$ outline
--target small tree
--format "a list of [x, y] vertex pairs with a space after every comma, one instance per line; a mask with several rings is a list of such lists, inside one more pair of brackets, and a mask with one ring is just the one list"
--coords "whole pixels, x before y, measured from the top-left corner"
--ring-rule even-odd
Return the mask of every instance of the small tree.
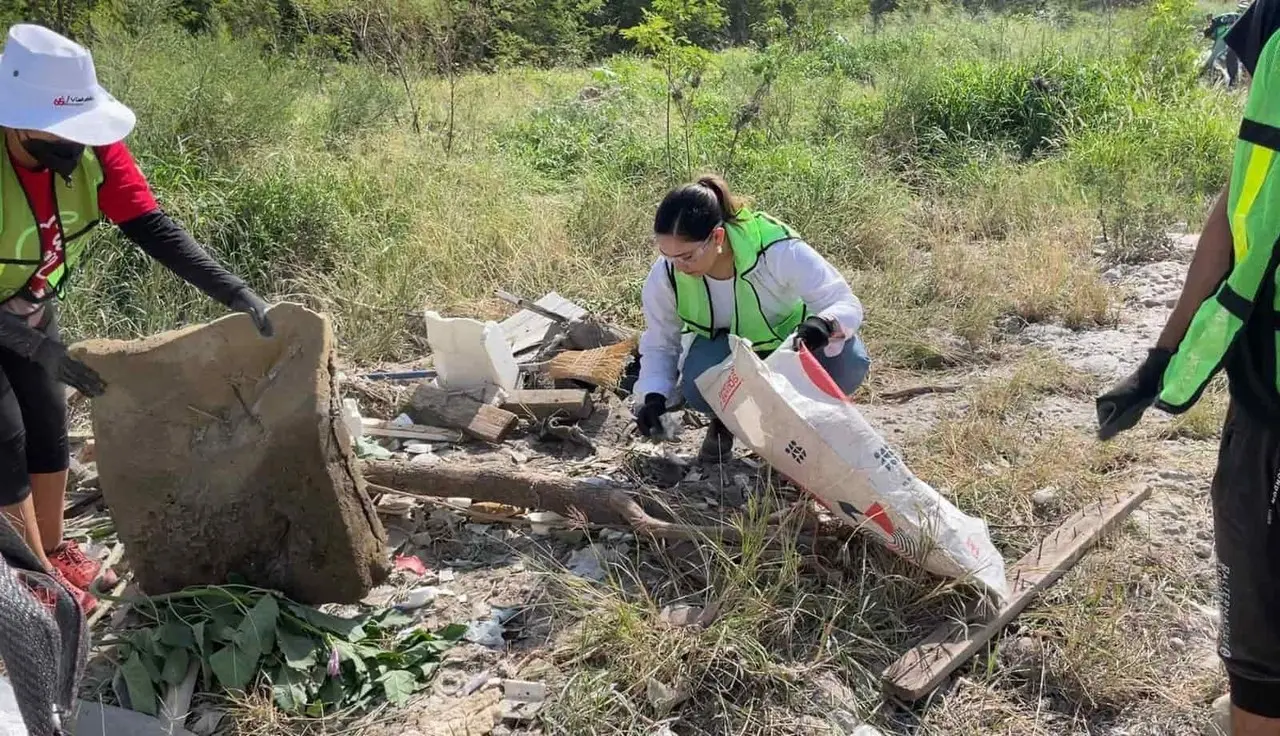
[[653, 55], [665, 76], [667, 86], [665, 128], [666, 158], [668, 179], [676, 179], [672, 146], [672, 107], [681, 118], [685, 153], [684, 175], [693, 170], [692, 136], [696, 119], [695, 97], [704, 74], [710, 66], [711, 54], [691, 41], [689, 37], [708, 36], [725, 27], [726, 15], [717, 0], [654, 0], [652, 8], [644, 10], [644, 23], [621, 31], [623, 36], [635, 44], [641, 51]]

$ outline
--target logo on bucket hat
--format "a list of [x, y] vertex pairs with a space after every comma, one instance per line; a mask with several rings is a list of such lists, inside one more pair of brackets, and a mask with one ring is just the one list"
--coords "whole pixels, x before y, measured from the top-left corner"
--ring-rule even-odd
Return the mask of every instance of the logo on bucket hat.
[[80, 106], [92, 103], [94, 99], [94, 96], [81, 97], [73, 95], [65, 95], [54, 98], [53, 103], [54, 106]]
[[134, 112], [113, 97], [98, 83], [91, 55], [83, 46], [42, 26], [30, 24], [18, 24], [11, 27], [0, 57], [0, 127], [43, 131], [77, 143], [92, 146], [106, 145], [122, 140], [130, 133], [136, 122]]

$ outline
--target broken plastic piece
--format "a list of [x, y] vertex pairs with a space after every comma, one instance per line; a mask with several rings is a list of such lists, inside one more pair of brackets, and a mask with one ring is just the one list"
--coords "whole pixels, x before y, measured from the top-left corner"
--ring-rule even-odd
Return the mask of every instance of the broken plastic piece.
[[492, 321], [486, 322], [465, 318], [445, 318], [429, 310], [425, 315], [429, 342], [433, 352], [433, 360], [438, 374], [437, 381], [442, 388], [464, 390], [485, 388], [495, 386], [505, 391], [513, 391], [517, 386], [519, 368], [508, 344], [498, 324]]

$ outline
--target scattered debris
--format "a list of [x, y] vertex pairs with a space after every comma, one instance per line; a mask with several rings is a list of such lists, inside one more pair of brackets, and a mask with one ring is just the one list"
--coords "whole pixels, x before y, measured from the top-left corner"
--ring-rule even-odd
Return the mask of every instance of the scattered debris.
[[544, 702], [547, 697], [547, 688], [545, 684], [520, 680], [503, 680], [503, 689], [504, 697], [509, 700], [525, 702]]
[[462, 686], [458, 693], [459, 697], [465, 697], [470, 695], [486, 685], [492, 677], [492, 673], [487, 669], [475, 675]]
[[705, 627], [712, 623], [718, 615], [718, 607], [713, 605], [705, 608], [686, 605], [669, 605], [661, 611], [660, 618], [669, 625], [677, 627]]
[[495, 443], [500, 442], [514, 429], [518, 419], [516, 415], [498, 407], [483, 403], [469, 395], [450, 392], [429, 382], [423, 382], [417, 386], [411, 399], [411, 417], [419, 422], [454, 427], [475, 438]]
[[505, 628], [495, 618], [472, 622], [468, 627], [464, 636], [467, 641], [486, 647], [495, 649], [502, 648], [505, 644], [504, 636]]
[[508, 392], [517, 388], [519, 369], [510, 347], [497, 323], [458, 317], [446, 318], [431, 310], [424, 313], [427, 330], [427, 337], [433, 351], [433, 361], [438, 374], [438, 386], [448, 391], [497, 388]]
[[533, 303], [505, 292], [500, 291], [495, 294], [506, 301], [522, 307], [521, 311], [499, 324], [508, 340], [513, 354], [518, 358], [523, 354], [542, 345], [546, 339], [549, 331], [556, 324], [582, 318], [587, 315], [586, 310], [565, 299], [555, 292], [550, 292]]
[[1050, 486], [1039, 490], [1032, 494], [1032, 502], [1037, 508], [1042, 510], [1049, 509], [1056, 505], [1059, 497], [1058, 488]]
[[687, 685], [674, 687], [668, 686], [655, 678], [651, 677], [646, 681], [646, 697], [654, 708], [659, 717], [664, 716], [690, 697], [690, 689]]
[[405, 611], [412, 611], [423, 607], [435, 601], [438, 597], [446, 592], [440, 588], [433, 586], [425, 586], [411, 591], [406, 595], [404, 600], [395, 606], [398, 610]]
[[566, 563], [567, 570], [580, 577], [599, 582], [605, 580], [606, 572], [601, 563], [600, 558], [594, 546], [588, 546], [575, 551]]
[[394, 567], [399, 570], [406, 570], [418, 576], [425, 576], [428, 572], [427, 567], [417, 555], [400, 555], [395, 558]]
[[551, 360], [547, 366], [547, 372], [552, 379], [582, 381], [593, 385], [612, 389], [618, 387], [624, 371], [637, 347], [635, 337], [624, 342], [588, 350], [563, 352]]
[[586, 419], [592, 414], [593, 408], [589, 392], [581, 389], [521, 389], [512, 391], [501, 405], [503, 409], [533, 420], [541, 420], [552, 416], [575, 420]]
[[463, 438], [461, 431], [424, 425], [414, 424], [407, 415], [402, 415], [404, 422], [379, 420], [367, 418], [362, 418], [362, 430], [364, 434], [368, 435], [401, 439], [416, 440], [422, 442], [439, 442], [452, 443], [461, 442]]

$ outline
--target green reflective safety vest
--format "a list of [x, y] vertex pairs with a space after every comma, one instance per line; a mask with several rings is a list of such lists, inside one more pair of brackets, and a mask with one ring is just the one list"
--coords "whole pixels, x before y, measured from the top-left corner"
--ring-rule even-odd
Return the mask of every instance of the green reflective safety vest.
[[[796, 234], [790, 227], [766, 214], [743, 209], [735, 220], [725, 223], [726, 235], [733, 253], [735, 270], [734, 280], [735, 308], [731, 320], [730, 333], [751, 341], [754, 351], [775, 350], [806, 316], [806, 307], [799, 298], [786, 315], [773, 324], [763, 312], [755, 286], [749, 278], [767, 249], [776, 243], [797, 238]], [[677, 311], [685, 330], [708, 338], [713, 336], [715, 320], [709, 286], [704, 277], [685, 274], [667, 262], [667, 273], [675, 291]]]
[[[1163, 375], [1156, 407], [1174, 414], [1184, 412], [1197, 402], [1211, 379], [1221, 369], [1229, 351], [1259, 306], [1255, 302], [1266, 280], [1276, 278], [1280, 236], [1280, 173], [1275, 162], [1280, 143], [1280, 56], [1280, 33], [1268, 41], [1258, 60], [1235, 149], [1227, 209], [1233, 241], [1232, 266], [1216, 293], [1202, 303]], [[1273, 320], [1280, 303], [1264, 304], [1258, 316]], [[1279, 289], [1273, 302], [1280, 302]]]
[[[42, 252], [39, 226], [16, 173], [10, 156], [0, 151], [0, 302], [21, 291], [42, 264]], [[88, 240], [85, 236], [96, 226], [100, 218], [98, 192], [104, 178], [101, 166], [91, 147], [86, 149], [82, 162], [72, 176], [70, 184], [56, 174], [50, 177], [63, 235], [64, 261], [47, 279], [51, 290], [60, 292], [68, 274], [78, 263]]]

